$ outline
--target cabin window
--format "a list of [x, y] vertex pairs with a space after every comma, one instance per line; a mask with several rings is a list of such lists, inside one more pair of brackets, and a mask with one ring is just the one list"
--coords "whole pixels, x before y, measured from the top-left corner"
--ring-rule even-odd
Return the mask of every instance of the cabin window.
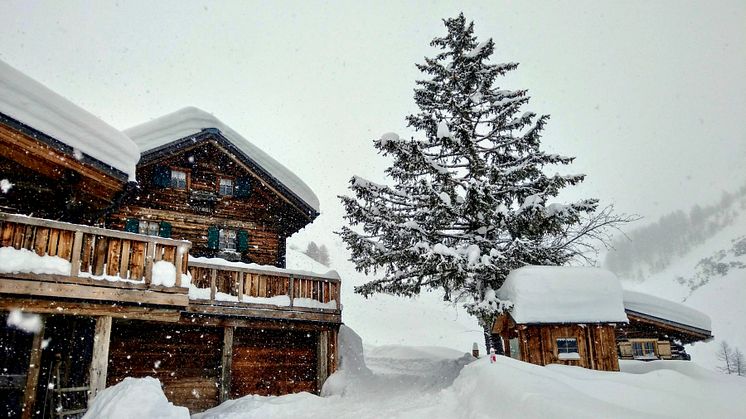
[[557, 352], [558, 358], [562, 360], [576, 360], [580, 359], [577, 340], [576, 338], [556, 338]]
[[175, 189], [187, 189], [187, 174], [185, 171], [177, 170], [171, 170], [171, 179], [170, 186]]
[[141, 220], [139, 223], [138, 233], [148, 235], [154, 236], [158, 236], [160, 228], [160, 223], [156, 221], [149, 221]]
[[224, 178], [220, 178], [219, 183], [219, 194], [223, 196], [232, 196], [234, 193], [234, 186], [233, 181], [232, 179]]
[[632, 342], [633, 355], [635, 359], [657, 359], [655, 347], [655, 341], [638, 341]]
[[236, 251], [237, 247], [236, 246], [236, 230], [228, 229], [221, 229], [219, 233], [219, 249], [226, 251]]

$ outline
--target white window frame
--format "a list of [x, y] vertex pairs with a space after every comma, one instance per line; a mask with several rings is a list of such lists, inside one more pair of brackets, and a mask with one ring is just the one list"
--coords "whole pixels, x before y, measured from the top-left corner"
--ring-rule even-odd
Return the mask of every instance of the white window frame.
[[636, 341], [631, 341], [632, 351], [633, 358], [638, 359], [658, 359], [657, 341], [653, 340], [640, 340]]
[[156, 221], [144, 220], [139, 220], [138, 233], [141, 234], [153, 236], [159, 236], [160, 232], [160, 222]]
[[229, 178], [222, 178], [222, 176], [219, 180], [219, 194], [222, 196], [234, 196], [234, 191], [235, 185], [233, 179]]
[[187, 189], [187, 171], [182, 170], [171, 169], [170, 186], [171, 188], [183, 190]]
[[237, 229], [220, 228], [219, 233], [218, 247], [220, 251], [237, 252]]

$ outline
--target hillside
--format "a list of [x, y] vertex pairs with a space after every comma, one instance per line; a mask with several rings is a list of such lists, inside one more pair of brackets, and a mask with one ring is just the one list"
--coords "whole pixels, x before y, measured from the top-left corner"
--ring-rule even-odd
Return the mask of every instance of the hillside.
[[715, 354], [719, 342], [724, 340], [742, 350], [746, 349], [746, 328], [742, 322], [746, 317], [746, 272], [746, 197], [741, 196], [722, 209], [721, 214], [727, 214], [728, 223], [682, 254], [671, 258], [663, 269], [654, 273], [648, 273], [641, 279], [622, 276], [625, 288], [641, 291], [679, 302], [708, 314], [712, 319], [714, 341], [707, 343], [697, 343], [687, 350], [697, 362], [710, 368], [715, 368], [718, 364]]

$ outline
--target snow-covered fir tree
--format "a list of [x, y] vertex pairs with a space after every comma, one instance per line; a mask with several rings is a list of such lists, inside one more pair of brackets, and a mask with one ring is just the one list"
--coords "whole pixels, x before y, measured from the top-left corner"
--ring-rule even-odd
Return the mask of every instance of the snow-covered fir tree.
[[430, 42], [439, 52], [417, 66], [425, 77], [416, 84], [414, 99], [420, 111], [406, 118], [417, 135], [407, 140], [393, 133], [385, 134], [373, 144], [383, 155], [393, 157], [393, 164], [385, 171], [393, 185], [380, 185], [355, 176], [351, 181], [352, 196], [341, 196], [351, 227], [343, 227], [339, 233], [351, 251], [351, 258], [359, 271], [382, 273], [380, 277], [356, 288], [356, 292], [366, 296], [379, 292], [408, 296], [416, 295], [424, 288], [443, 289], [446, 299], [462, 302], [484, 329], [488, 351], [491, 345], [488, 331], [496, 315], [510, 306], [510, 302], [498, 300], [495, 293], [511, 270], [527, 264], [563, 265], [588, 250], [588, 239], [602, 237], [604, 229], [622, 220], [607, 210], [596, 213], [597, 199], [587, 199], [565, 204], [551, 202], [564, 187], [582, 182], [584, 175], [546, 175], [549, 166], [570, 164], [574, 158], [544, 152], [541, 148], [541, 135], [549, 117], [521, 110], [530, 101], [526, 90], [506, 90], [497, 85], [499, 78], [518, 67], [517, 63], [496, 64], [490, 61], [495, 45], [492, 39], [479, 43], [474, 33], [473, 23], [461, 16], [444, 20], [447, 34]]

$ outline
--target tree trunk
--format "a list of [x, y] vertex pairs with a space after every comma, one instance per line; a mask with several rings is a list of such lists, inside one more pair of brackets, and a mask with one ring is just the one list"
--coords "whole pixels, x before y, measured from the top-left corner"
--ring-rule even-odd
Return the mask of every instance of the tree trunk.
[[503, 346], [501, 340], [498, 335], [493, 335], [490, 327], [483, 326], [483, 330], [487, 354], [489, 354], [491, 348], [495, 348], [495, 353], [499, 355], [503, 355], [504, 353]]

